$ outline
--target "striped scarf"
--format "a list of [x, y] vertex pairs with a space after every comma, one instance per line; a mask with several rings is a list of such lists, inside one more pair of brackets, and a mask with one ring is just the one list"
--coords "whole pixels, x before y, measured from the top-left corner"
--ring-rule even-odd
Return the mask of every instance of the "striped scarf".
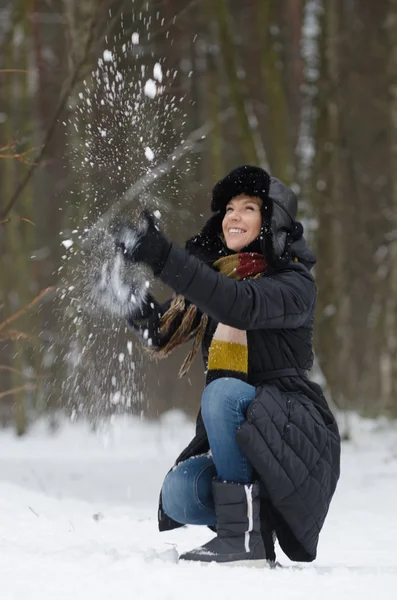
[[[210, 345], [208, 359], [207, 383], [219, 377], [231, 376], [247, 381], [248, 368], [247, 332], [219, 323], [216, 329]], [[195, 355], [204, 337], [208, 323], [208, 315], [203, 314], [198, 325], [194, 326], [198, 309], [193, 303], [186, 308], [184, 296], [178, 295], [172, 302], [169, 308], [161, 318], [160, 327], [160, 335], [166, 335], [169, 331], [173, 322], [184, 312], [183, 318], [177, 329], [164, 346], [158, 349], [152, 349], [152, 353], [159, 358], [167, 357], [175, 348], [189, 340], [194, 338], [193, 344], [179, 371], [179, 377], [183, 377], [188, 371]], [[232, 279], [237, 280], [260, 277], [265, 271], [267, 266], [263, 255], [258, 253], [239, 253], [223, 257], [215, 261], [212, 267]]]

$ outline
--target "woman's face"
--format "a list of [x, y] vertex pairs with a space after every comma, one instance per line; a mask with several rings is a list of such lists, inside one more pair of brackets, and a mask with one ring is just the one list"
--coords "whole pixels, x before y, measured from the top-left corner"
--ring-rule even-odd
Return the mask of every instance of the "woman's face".
[[243, 248], [247, 246], [259, 236], [261, 228], [262, 220], [261, 210], [262, 202], [260, 198], [247, 196], [243, 194], [233, 198], [226, 206], [226, 212], [222, 224], [222, 228], [226, 246], [233, 251], [238, 252]]

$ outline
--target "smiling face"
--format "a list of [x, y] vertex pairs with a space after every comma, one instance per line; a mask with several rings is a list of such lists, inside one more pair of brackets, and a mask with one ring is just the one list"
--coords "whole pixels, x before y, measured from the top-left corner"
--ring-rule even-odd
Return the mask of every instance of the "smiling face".
[[233, 198], [226, 206], [226, 212], [222, 224], [222, 228], [226, 246], [233, 251], [238, 252], [242, 249], [247, 246], [259, 236], [262, 222], [262, 216], [261, 212], [262, 200], [259, 198], [247, 196], [243, 194]]

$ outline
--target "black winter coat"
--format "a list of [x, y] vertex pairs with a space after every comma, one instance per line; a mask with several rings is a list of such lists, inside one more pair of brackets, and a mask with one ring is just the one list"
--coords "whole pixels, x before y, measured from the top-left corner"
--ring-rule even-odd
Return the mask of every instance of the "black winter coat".
[[[262, 485], [261, 517], [263, 530], [276, 532], [281, 548], [292, 561], [310, 561], [315, 560], [319, 536], [340, 474], [340, 439], [337, 425], [319, 386], [307, 378], [313, 362], [312, 341], [316, 291], [315, 283], [310, 271], [312, 255], [302, 239], [296, 245], [294, 254], [301, 262], [291, 261], [282, 268], [268, 269], [261, 278], [241, 281], [235, 281], [214, 270], [199, 258], [173, 245], [160, 277], [163, 281], [209, 316], [209, 323], [203, 343], [203, 355], [206, 362], [210, 343], [218, 322], [247, 331], [249, 363], [248, 382], [257, 388], [256, 397], [247, 410], [246, 420], [237, 432], [237, 442], [250, 461]], [[199, 411], [195, 437], [178, 458], [176, 463], [210, 450], [204, 425]], [[168, 306], [152, 311], [148, 322], [149, 336], [158, 344], [158, 318]], [[181, 526], [164, 514], [160, 501], [159, 526], [161, 531]]]

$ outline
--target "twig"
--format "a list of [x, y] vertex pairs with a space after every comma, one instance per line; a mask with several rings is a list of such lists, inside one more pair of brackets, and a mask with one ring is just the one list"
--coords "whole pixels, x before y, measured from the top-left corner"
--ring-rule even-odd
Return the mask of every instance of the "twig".
[[27, 73], [32, 72], [32, 70], [20, 69], [0, 69], [0, 73]]
[[[22, 152], [15, 152], [15, 148], [19, 140], [15, 140], [11, 142], [0, 148], [0, 158], [7, 159], [17, 159], [26, 164], [30, 164], [31, 165], [36, 164], [25, 157], [36, 150], [40, 147], [33, 147], [26, 150]], [[11, 151], [9, 150], [13, 150], [14, 154], [5, 154], [4, 152]]]
[[81, 69], [85, 62], [91, 46], [96, 23], [96, 19], [92, 17], [91, 26], [83, 56], [77, 64], [68, 84], [61, 97], [49, 128], [46, 135], [40, 152], [36, 159], [35, 163], [31, 164], [29, 169], [15, 191], [5, 208], [0, 214], [0, 219], [6, 217], [15, 204], [28, 183], [38, 165], [39, 165], [43, 158], [58, 122], [59, 118], [63, 111], [70, 95], [79, 79]]
[[44, 379], [48, 377], [49, 376], [43, 375], [37, 375], [24, 373], [12, 367], [10, 367], [6, 365], [0, 365], [0, 370], [11, 372], [21, 375], [26, 378], [31, 379]]
[[15, 387], [0, 393], [0, 399], [1, 399], [7, 396], [21, 391], [28, 390], [33, 390], [37, 389], [37, 384], [26, 384], [21, 386]]
[[27, 340], [31, 339], [31, 336], [23, 332], [13, 329], [6, 329], [0, 332], [0, 340], [13, 340], [11, 341], [23, 339]]
[[20, 217], [20, 221], [23, 221], [28, 223], [35, 227], [36, 227], [35, 223], [29, 219], [24, 217]]
[[54, 287], [49, 287], [44, 290], [27, 305], [22, 308], [0, 324], [0, 331], [12, 322], [30, 310], [31, 307], [33, 306], [44, 296], [55, 289]]
[[28, 507], [35, 516], [39, 518], [39, 514], [31, 507], [30, 506]]
[[12, 148], [17, 144], [18, 140], [14, 140], [10, 142], [9, 142], [4, 146], [0, 147], [0, 152], [3, 152]]
[[[30, 224], [35, 227], [36, 226], [34, 222], [27, 218], [23, 217], [19, 217], [19, 220], [22, 221], [26, 222]], [[11, 218], [0, 219], [0, 224], [4, 224], [11, 221]]]

